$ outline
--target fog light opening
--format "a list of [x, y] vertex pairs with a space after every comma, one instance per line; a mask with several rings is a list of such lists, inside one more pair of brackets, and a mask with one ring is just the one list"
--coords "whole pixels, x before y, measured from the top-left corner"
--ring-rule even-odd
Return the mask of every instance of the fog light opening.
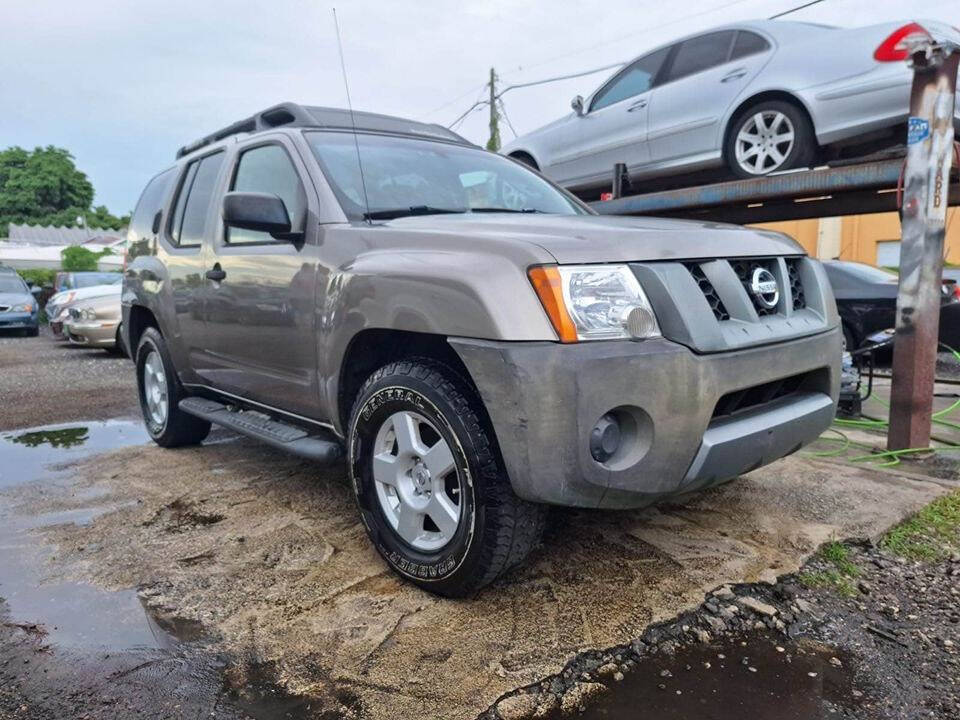
[[621, 444], [621, 429], [618, 419], [610, 412], [601, 417], [591, 432], [590, 439], [590, 448], [592, 457], [598, 462], [605, 463], [615, 455]]

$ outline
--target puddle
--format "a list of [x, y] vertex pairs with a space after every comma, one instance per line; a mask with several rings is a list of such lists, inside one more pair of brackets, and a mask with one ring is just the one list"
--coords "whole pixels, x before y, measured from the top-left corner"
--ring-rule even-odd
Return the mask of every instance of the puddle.
[[[45, 566], [52, 549], [38, 544], [31, 530], [65, 523], [88, 524], [101, 514], [113, 510], [115, 506], [91, 504], [80, 508], [25, 516], [16, 514], [7, 503], [0, 502], [0, 595], [5, 601], [4, 622], [20, 625], [38, 625], [47, 642], [66, 648], [169, 649], [181, 640], [176, 625], [152, 617], [145, 611], [135, 590], [113, 592], [76, 582], [45, 582]], [[105, 422], [60, 425], [3, 433], [0, 437], [0, 492], [29, 483], [70, 484], [70, 469], [60, 469], [63, 464], [106, 451], [146, 443], [149, 439], [141, 423], [109, 421]], [[73, 496], [92, 501], [97, 499], [97, 491], [84, 491]], [[194, 639], [197, 632], [190, 632], [188, 639]]]
[[831, 648], [802, 641], [788, 643], [782, 638], [760, 635], [745, 640], [746, 645], [735, 642], [725, 645], [697, 645], [671, 656], [654, 656], [641, 661], [620, 683], [610, 682], [611, 689], [577, 717], [587, 720], [634, 720], [642, 707], [642, 716], [666, 720], [690, 720], [694, 718], [717, 720], [806, 720], [825, 716], [827, 707], [848, 704], [852, 696], [853, 659]]

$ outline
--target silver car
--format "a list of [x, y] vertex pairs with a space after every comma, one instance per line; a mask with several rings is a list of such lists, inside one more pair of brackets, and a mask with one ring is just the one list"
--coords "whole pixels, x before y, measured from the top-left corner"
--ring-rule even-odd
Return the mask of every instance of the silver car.
[[937, 22], [894, 22], [849, 30], [797, 22], [760, 20], [722, 27], [670, 43], [631, 61], [585, 99], [577, 95], [572, 102], [574, 112], [509, 143], [501, 152], [528, 164], [569, 189], [586, 189], [609, 183], [615, 163], [626, 163], [631, 178], [673, 175], [726, 165], [738, 177], [750, 177], [810, 165], [828, 150], [837, 151], [846, 146], [870, 143], [891, 145], [902, 140], [913, 74], [904, 61], [882, 62], [905, 57], [905, 45], [919, 33], [956, 38], [957, 30]]

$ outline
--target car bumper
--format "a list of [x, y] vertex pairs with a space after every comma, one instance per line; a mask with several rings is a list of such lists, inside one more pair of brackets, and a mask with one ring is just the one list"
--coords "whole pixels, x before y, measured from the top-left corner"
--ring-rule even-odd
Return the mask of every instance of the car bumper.
[[[641, 507], [663, 498], [715, 485], [778, 459], [817, 438], [833, 421], [839, 388], [841, 335], [838, 327], [815, 336], [742, 351], [700, 355], [665, 338], [636, 342], [599, 342], [575, 344], [494, 342], [455, 338], [449, 341], [466, 365], [487, 407], [511, 483], [519, 496], [534, 502], [601, 508]], [[606, 463], [597, 462], [590, 452], [590, 434], [599, 419], [614, 410], [624, 434], [620, 450]], [[767, 391], [775, 399], [753, 403], [731, 414], [719, 412], [730, 397], [764, 397]], [[798, 387], [778, 398], [774, 390], [784, 378], [797, 378]]]
[[7, 329], [33, 329], [38, 327], [38, 317], [29, 313], [20, 313], [6, 312], [0, 314], [0, 330]]
[[63, 327], [64, 334], [72, 344], [82, 345], [92, 347], [113, 347], [116, 343], [116, 336], [118, 323], [80, 322], [66, 322]]

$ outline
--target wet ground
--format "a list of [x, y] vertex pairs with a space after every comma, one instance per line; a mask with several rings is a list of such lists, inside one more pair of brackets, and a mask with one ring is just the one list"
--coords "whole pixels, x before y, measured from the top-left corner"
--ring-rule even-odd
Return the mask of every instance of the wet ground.
[[[886, 472], [797, 454], [723, 487], [644, 511], [613, 513], [554, 510], [543, 546], [521, 567], [471, 600], [440, 600], [398, 580], [388, 571], [365, 538], [342, 467], [322, 469], [220, 431], [201, 447], [170, 451], [146, 444], [135, 422], [80, 422], [2, 433], [0, 453], [0, 717], [273, 717], [472, 718], [515, 689], [558, 673], [588, 650], [628, 644], [657, 624], [699, 605], [707, 593], [725, 583], [768, 581], [797, 570], [821, 543], [833, 537], [873, 537], [944, 492], [954, 481], [896, 469]], [[809, 682], [787, 670], [821, 662], [819, 650], [790, 650], [791, 668], [777, 667], [778, 655], [749, 674], [807, 689]], [[705, 706], [733, 680], [684, 684], [677, 668], [675, 685], [659, 679], [654, 688]], [[98, 417], [99, 408], [84, 414], [89, 389], [44, 385], [39, 373], [36, 394], [50, 393], [76, 418]], [[100, 393], [132, 383], [131, 365], [100, 379]], [[651, 701], [652, 687], [624, 684], [624, 706]], [[745, 638], [754, 657], [762, 657], [771, 637]], [[21, 408], [10, 420], [6, 401], [0, 409], [0, 428], [20, 424]], [[778, 706], [790, 707], [789, 691], [773, 687]], [[845, 691], [840, 676], [822, 692]], [[119, 417], [137, 412], [132, 396]], [[738, 668], [715, 665], [718, 676]]]

